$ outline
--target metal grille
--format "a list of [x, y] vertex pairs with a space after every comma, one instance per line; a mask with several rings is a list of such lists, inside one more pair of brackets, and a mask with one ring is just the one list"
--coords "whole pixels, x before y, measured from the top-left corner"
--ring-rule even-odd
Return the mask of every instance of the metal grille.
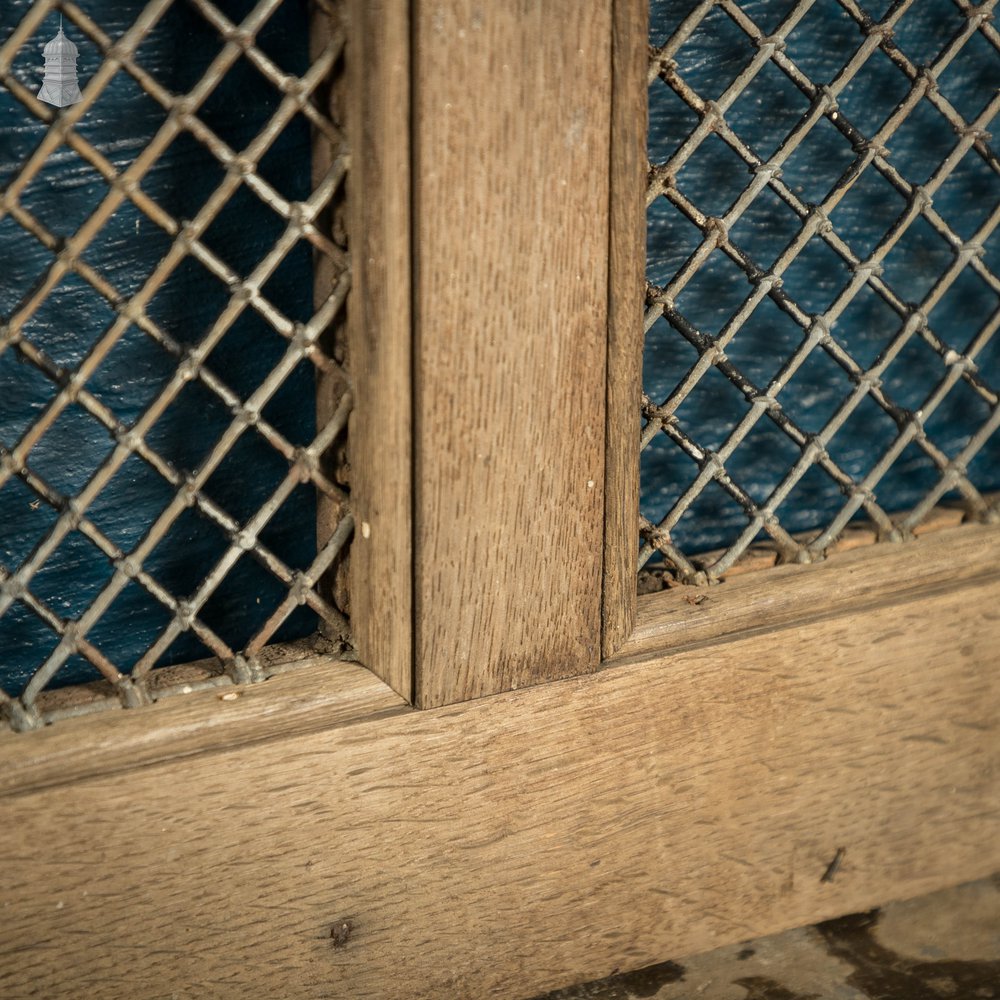
[[[964, 518], [992, 521], [1000, 512], [982, 459], [1000, 420], [992, 339], [1000, 322], [1000, 284], [989, 241], [1000, 218], [995, 179], [1000, 167], [986, 128], [1000, 106], [994, 0], [874, 3], [755, 2], [654, 0], [649, 70], [651, 100], [669, 101], [674, 124], [651, 142], [647, 203], [651, 234], [668, 214], [691, 236], [675, 264], [649, 267], [643, 417], [644, 478], [670, 460], [673, 481], [661, 510], [644, 500], [639, 568], [661, 564], [668, 582], [715, 582], [759, 548], [771, 553], [770, 563], [821, 559], [863, 516], [878, 541], [912, 537], [944, 498], [955, 498]], [[711, 283], [722, 268], [738, 274], [743, 291], [713, 329], [686, 305], [698, 281]], [[710, 493], [714, 509], [733, 515], [724, 546], [703, 554], [683, 541], [684, 525]], [[839, 497], [832, 518], [795, 530], [805, 484]], [[839, 394], [826, 413], [794, 393], [795, 380], [812, 365]], [[908, 462], [921, 469], [919, 499], [902, 514], [886, 475]], [[981, 111], [955, 93], [949, 74], [965, 60], [989, 86]], [[893, 208], [881, 231], [870, 233], [878, 212], [848, 217], [846, 205], [866, 185], [878, 185], [880, 204]], [[852, 331], [876, 310], [890, 317], [891, 333], [867, 356]], [[819, 254], [832, 289], [826, 301], [802, 280], [789, 280], [808, 255]], [[985, 198], [967, 194], [934, 203], [945, 185], [972, 172], [985, 175]], [[651, 387], [663, 352], [692, 358], [658, 396]], [[852, 420], [867, 435], [869, 454], [848, 462], [838, 446]], [[960, 441], [941, 445], [934, 420], [950, 407], [966, 422]], [[898, 167], [895, 151], [907, 131], [924, 162], [924, 174]], [[738, 195], [718, 206], [704, 204], [728, 174], [740, 174]], [[717, 441], [706, 442], [699, 423], [719, 410], [733, 413]], [[775, 471], [751, 487], [745, 482], [763, 455]], [[921, 18], [935, 20], [916, 46], [907, 28]], [[751, 351], [743, 341], [754, 322], [766, 329]], [[755, 129], [743, 126], [748, 103], [759, 107]], [[872, 106], [891, 93], [887, 113], [874, 117]], [[776, 212], [789, 222], [783, 234], [770, 227]], [[928, 280], [912, 282], [915, 256]], [[812, 32], [817, 48], [810, 54], [802, 40]], [[731, 53], [712, 55], [730, 37]], [[772, 238], [771, 261], [761, 245]], [[972, 300], [983, 305], [969, 321]], [[708, 181], [693, 195], [698, 174]]]
[[[192, 687], [261, 680], [294, 654], [267, 646], [288, 616], [303, 605], [316, 613], [331, 652], [345, 651], [349, 622], [334, 600], [330, 574], [344, 558], [353, 527], [336, 455], [342, 445], [351, 404], [337, 334], [349, 282], [343, 238], [334, 237], [346, 166], [341, 130], [331, 109], [341, 74], [344, 38], [335, 2], [315, 0], [310, 65], [303, 75], [289, 74], [256, 40], [284, 0], [260, 0], [238, 24], [208, 0], [185, 0], [218, 39], [217, 54], [191, 90], [175, 94], [143, 63], [142, 44], [175, 0], [152, 0], [120, 37], [111, 37], [75, 3], [37, 0], [0, 50], [0, 83], [48, 129], [2, 190], [0, 213], [53, 253], [51, 263], [0, 326], [0, 355], [10, 352], [52, 384], [51, 399], [18, 440], [0, 442], [0, 506], [18, 481], [31, 492], [32, 504], [54, 512], [48, 526], [21, 565], [0, 566], [0, 617], [19, 605], [45, 624], [52, 640], [22, 692], [0, 690], [0, 710], [15, 729], [30, 729], [61, 716], [108, 706], [131, 706]], [[67, 29], [100, 52], [99, 69], [84, 83], [82, 103], [60, 110], [36, 100], [37, 82], [25, 79], [15, 60], [24, 46], [39, 52], [43, 22], [56, 9], [64, 15]], [[31, 319], [61, 282], [75, 277], [97, 292], [114, 317], [74, 369], [63, 367], [31, 340]], [[88, 139], [81, 125], [116, 74], [126, 74], [161, 111], [162, 125], [125, 170]], [[69, 237], [58, 236], [26, 205], [22, 194], [54, 154], [67, 147], [103, 177], [108, 190]], [[129, 330], [137, 330], [168, 359], [172, 372], [137, 419], [125, 421], [88, 385]], [[112, 448], [79, 493], [69, 496], [32, 469], [33, 452], [67, 411], [82, 410], [110, 435]], [[143, 179], [174, 140], [184, 133], [204, 146], [221, 167], [221, 182], [190, 219], [176, 218], [143, 189]], [[168, 249], [136, 292], [128, 294], [87, 261], [88, 249], [110, 218], [127, 206], [165, 238]], [[186, 386], [196, 382], [228, 411], [228, 425], [197, 465], [184, 469], [161, 455], [148, 434]], [[89, 515], [115, 473], [137, 458], [167, 486], [171, 500], [142, 530], [133, 548], [119, 546]], [[108, 581], [82, 614], [69, 619], [33, 591], [33, 582], [62, 542], [77, 534], [114, 567]], [[198, 114], [238, 61], [266, 79], [277, 95], [267, 123], [245, 148], [233, 148]], [[174, 593], [147, 568], [149, 555], [186, 511], [194, 511], [225, 538], [224, 555], [200, 569], [201, 581], [188, 593]], [[282, 593], [248, 641], [236, 643], [222, 628], [208, 626], [201, 612], [212, 595], [247, 558], [279, 582]], [[257, 436], [281, 462], [268, 498], [249, 519], [236, 519], [204, 490], [206, 482], [248, 435]], [[184, 344], [154, 318], [156, 298], [177, 269], [193, 261], [225, 287], [225, 303], [208, 330]], [[250, 273], [238, 273], [203, 239], [206, 231], [236, 196], [251, 197], [281, 219], [281, 234]], [[212, 351], [248, 315], [281, 336], [284, 353], [252, 394], [242, 398], [213, 367]], [[167, 624], [135, 663], [114, 663], [91, 637], [97, 624], [133, 584], [166, 613]], [[305, 568], [290, 567], [263, 539], [294, 490], [305, 487], [319, 494], [320, 524], [315, 556]], [[320, 398], [318, 434], [301, 446], [267, 419], [266, 405], [303, 361], [315, 369]], [[288, 201], [261, 166], [276, 139], [300, 115], [313, 135], [312, 192], [305, 200]], [[294, 248], [305, 243], [315, 261], [316, 304], [307, 322], [288, 317], [268, 297], [266, 284]], [[65, 698], [47, 689], [72, 657], [82, 657], [104, 677], [85, 697]], [[194, 635], [209, 657], [195, 673], [154, 669], [179, 637]], [[249, 481], [258, 470], [240, 470]]]

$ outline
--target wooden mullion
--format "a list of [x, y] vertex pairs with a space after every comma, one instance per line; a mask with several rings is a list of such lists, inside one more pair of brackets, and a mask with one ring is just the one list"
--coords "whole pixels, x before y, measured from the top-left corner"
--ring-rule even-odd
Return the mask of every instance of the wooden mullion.
[[541, 4], [521, 0], [418, 2], [414, 3], [414, 323], [414, 579], [416, 703], [424, 707], [450, 703], [596, 669], [600, 661], [600, 556], [603, 542], [612, 10], [611, 0], [582, 4], [567, 0]]

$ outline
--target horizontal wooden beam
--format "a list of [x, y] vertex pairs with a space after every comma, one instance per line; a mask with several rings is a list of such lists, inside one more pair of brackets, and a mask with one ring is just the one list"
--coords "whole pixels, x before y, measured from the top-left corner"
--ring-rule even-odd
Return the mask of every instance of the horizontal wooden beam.
[[[2, 803], [0, 854], [5, 859], [0, 994], [7, 996], [248, 996], [376, 998], [515, 997], [917, 894], [1000, 869], [1000, 679], [994, 666], [1000, 631], [1000, 580], [978, 579], [798, 626], [763, 630], [667, 655], [655, 654], [595, 674], [436, 710], [414, 711], [9, 796]], [[822, 877], [840, 851], [843, 861], [833, 881]]]

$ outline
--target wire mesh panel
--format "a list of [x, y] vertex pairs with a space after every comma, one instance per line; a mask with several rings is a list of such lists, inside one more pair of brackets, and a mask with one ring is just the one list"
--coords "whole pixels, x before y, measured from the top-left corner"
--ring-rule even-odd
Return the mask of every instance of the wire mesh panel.
[[651, 25], [647, 299], [644, 371], [640, 566], [659, 567], [665, 582], [716, 582], [754, 551], [774, 562], [820, 559], [863, 519], [870, 537], [896, 541], [914, 535], [942, 503], [954, 503], [960, 517], [992, 521], [1000, 509], [988, 492], [1000, 486], [998, 427], [1000, 250], [993, 234], [1000, 217], [1000, 167], [987, 130], [1000, 105], [1000, 36], [992, 25], [993, 0], [914, 0], [820, 3], [809, 0], [653, 0]]
[[[132, 706], [180, 689], [261, 679], [295, 652], [272, 644], [321, 633], [326, 651], [345, 651], [349, 634], [344, 591], [335, 582], [354, 526], [347, 507], [344, 437], [350, 405], [338, 330], [349, 281], [339, 216], [346, 162], [335, 110], [345, 39], [335, 3], [276, 0], [220, 5], [204, 0], [88, 4], [20, 0], [3, 6], [7, 38], [0, 47], [0, 94], [7, 118], [0, 126], [0, 251], [4, 265], [0, 354], [0, 709], [15, 729], [31, 728], [61, 715], [111, 705]], [[39, 100], [44, 44], [57, 32], [60, 21], [79, 50], [80, 102], [61, 108]], [[153, 668], [201, 659], [197, 671]], [[59, 684], [94, 680], [69, 698]]]

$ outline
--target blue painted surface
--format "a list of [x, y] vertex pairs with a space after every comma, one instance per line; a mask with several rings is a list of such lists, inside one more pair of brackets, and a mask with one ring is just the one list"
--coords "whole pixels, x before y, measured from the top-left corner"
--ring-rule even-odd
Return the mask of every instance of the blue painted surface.
[[[64, 278], [22, 332], [65, 369], [73, 370], [115, 317], [111, 307], [79, 277]], [[120, 70], [77, 129], [122, 172], [131, 164], [165, 121], [165, 112]], [[190, 5], [177, 2], [141, 43], [138, 62], [175, 94], [192, 89], [223, 45], [215, 31]], [[175, 361], [160, 347], [133, 326], [87, 385], [125, 424], [133, 424], [169, 379]], [[85, 253], [84, 258], [124, 295], [136, 294], [170, 246], [170, 238], [128, 201], [111, 218]], [[94, 210], [109, 189], [96, 172], [64, 144], [26, 190], [21, 203], [57, 236], [70, 237]], [[29, 455], [30, 468], [66, 497], [78, 494], [114, 444], [101, 425], [79, 408], [70, 408]], [[172, 497], [171, 487], [138, 457], [129, 458], [87, 513], [124, 551], [131, 551]], [[194, 472], [232, 418], [218, 397], [196, 381], [189, 383], [147, 436], [149, 444], [180, 471]], [[235, 649], [253, 635], [285, 593], [282, 585], [251, 557], [244, 555], [199, 615]], [[205, 147], [187, 133], [177, 138], [142, 181], [142, 188], [177, 219], [192, 219], [223, 178], [222, 168]], [[200, 110], [198, 116], [235, 150], [245, 149], [274, 111], [281, 96], [246, 59], [240, 59]], [[205, 494], [243, 523], [284, 478], [288, 463], [251, 429], [206, 484]], [[113, 567], [81, 534], [67, 538], [32, 582], [31, 591], [66, 619], [82, 615], [111, 577]], [[213, 523], [189, 509], [144, 564], [153, 577], [178, 597], [189, 597], [227, 547], [228, 539]], [[167, 333], [183, 344], [198, 343], [229, 299], [224, 284], [188, 258], [158, 293], [148, 311]], [[284, 229], [283, 221], [244, 187], [205, 233], [204, 242], [241, 276], [249, 274]], [[248, 308], [209, 356], [208, 366], [244, 400], [254, 391], [288, 345], [264, 320]], [[132, 582], [88, 637], [124, 671], [146, 650], [169, 620], [167, 609]], [[12, 447], [56, 392], [53, 384], [9, 349], [0, 356], [0, 445]], [[0, 561], [10, 570], [25, 561], [57, 517], [17, 479], [0, 489]], [[15, 693], [55, 645], [55, 636], [17, 601], [0, 622], [0, 687]], [[0, 220], [0, 318], [6, 319], [44, 273], [53, 257], [9, 217]], [[262, 541], [292, 568], [305, 568], [315, 555], [315, 497], [311, 487], [300, 486], [262, 534]], [[260, 172], [285, 198], [302, 200], [310, 192], [310, 131], [301, 115], [291, 122], [263, 159]], [[314, 394], [313, 366], [303, 361], [267, 405], [263, 415], [295, 445], [307, 445], [315, 433], [314, 412], [302, 403]], [[286, 0], [259, 35], [258, 45], [285, 71], [301, 74], [308, 64], [305, 0]], [[0, 184], [6, 186], [45, 136], [46, 127], [0, 87]], [[299, 244], [263, 288], [264, 296], [292, 320], [307, 321], [313, 312], [311, 251]], [[145, 5], [141, 0], [92, 0], [86, 11], [112, 39], [126, 32]], [[51, 15], [17, 57], [13, 73], [34, 92], [41, 82], [43, 44], [58, 30], [58, 15]], [[84, 86], [100, 65], [98, 48], [67, 22], [66, 33], [79, 47], [79, 77]], [[160, 662], [173, 664], [209, 654], [192, 633], [178, 639]], [[30, 7], [30, 0], [6, 0], [0, 7], [0, 37], [7, 38]], [[284, 640], [314, 631], [314, 613], [299, 607], [277, 635]], [[76, 656], [59, 673], [56, 684], [94, 679], [96, 671]], [[220, 5], [237, 22], [253, 8], [249, 0]]]
[[[726, 114], [727, 123], [764, 159], [772, 155], [808, 108], [807, 99], [775, 65], [769, 63]], [[751, 42], [720, 8], [714, 10], [677, 56], [679, 74], [705, 99], [718, 99], [756, 53]], [[816, 84], [831, 82], [864, 39], [859, 29], [838, 4], [820, 0], [789, 37], [786, 52]], [[802, 339], [802, 329], [767, 297], [725, 350], [729, 358], [763, 390]], [[904, 199], [871, 166], [832, 214], [834, 226], [861, 258], [869, 254], [905, 207]], [[716, 336], [752, 289], [739, 268], [718, 250], [678, 298], [676, 307], [702, 332]], [[722, 216], [751, 180], [746, 165], [713, 134], [678, 175], [678, 188], [707, 214]], [[970, 238], [1000, 200], [1000, 179], [978, 154], [970, 150], [934, 198], [934, 206], [963, 240]], [[806, 202], [819, 203], [855, 158], [850, 144], [829, 121], [822, 120], [784, 166], [783, 178]], [[853, 387], [840, 367], [817, 348], [779, 397], [785, 409], [806, 432], [819, 432]], [[884, 278], [906, 302], [918, 303], [952, 259], [952, 251], [924, 220], [918, 220], [887, 257]], [[726, 464], [729, 472], [761, 504], [799, 456], [798, 448], [764, 416]], [[924, 183], [958, 140], [947, 121], [924, 100], [890, 142], [890, 160], [911, 183]], [[717, 450], [749, 406], [740, 392], [713, 368], [677, 412], [682, 426], [701, 446]], [[910, 89], [906, 79], [882, 53], [875, 54], [840, 97], [840, 113], [870, 137]], [[969, 122], [994, 97], [1000, 80], [1000, 58], [978, 33], [940, 78], [940, 90]], [[967, 268], [929, 316], [934, 331], [960, 352], [1000, 305], [993, 289]], [[658, 435], [642, 456], [641, 511], [654, 522], [662, 518], [697, 475], [697, 466], [663, 435]], [[691, 554], [731, 544], [746, 524], [745, 514], [713, 482], [674, 528], [673, 539]], [[862, 366], [871, 365], [897, 332], [902, 321], [873, 291], [863, 289], [834, 326], [832, 333]], [[840, 257], [815, 238], [784, 274], [784, 288], [807, 313], [823, 313], [851, 276]], [[897, 425], [867, 398], [835, 437], [828, 451], [844, 470], [860, 481], [894, 439]], [[766, 270], [799, 229], [796, 214], [766, 189], [732, 229], [730, 238]], [[648, 212], [648, 277], [655, 284], [665, 285], [701, 241], [697, 228], [661, 197]], [[965, 21], [951, 0], [922, 0], [906, 13], [896, 31], [896, 42], [914, 63], [930, 63]], [[648, 333], [644, 361], [644, 388], [656, 401], [664, 401], [698, 357], [694, 349], [662, 318]], [[886, 371], [884, 390], [898, 405], [916, 410], [946, 372], [927, 344], [915, 338]], [[785, 528], [798, 532], [828, 523], [847, 500], [827, 474], [815, 467], [802, 478], [777, 513]], [[983, 400], [960, 382], [926, 423], [927, 436], [950, 456], [955, 455], [991, 414]], [[665, 162], [696, 126], [698, 117], [660, 80], [650, 84], [650, 159]], [[876, 489], [878, 502], [891, 512], [912, 507], [939, 478], [930, 459], [911, 443]], [[651, 42], [664, 43], [693, 5], [689, 0], [652, 0]], [[982, 490], [1000, 489], [1000, 441], [995, 435], [970, 466], [970, 478]], [[749, 0], [739, 5], [766, 32], [773, 32], [795, 4], [789, 0]], [[978, 357], [981, 375], [992, 388], [1000, 388], [1000, 340], [998, 336]], [[1000, 240], [993, 236], [986, 244], [985, 263], [1000, 274]], [[863, 4], [876, 19], [886, 12], [888, 1]]]

